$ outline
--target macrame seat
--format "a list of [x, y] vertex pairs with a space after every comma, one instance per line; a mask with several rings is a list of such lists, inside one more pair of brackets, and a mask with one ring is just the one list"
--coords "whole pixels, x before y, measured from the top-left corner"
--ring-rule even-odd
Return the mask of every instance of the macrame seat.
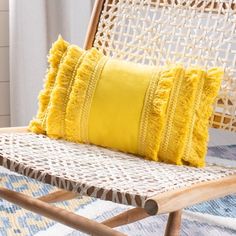
[[[208, 164], [205, 168], [197, 168], [159, 163], [138, 158], [131, 155], [90, 145], [77, 144], [59, 140], [53, 140], [43, 135], [38, 135], [27, 132], [27, 128], [2, 128], [0, 132], [0, 161], [1, 165], [11, 170], [46, 183], [53, 185], [61, 189], [55, 192], [37, 199], [0, 187], [0, 197], [25, 208], [92, 235], [125, 235], [111, 228], [140, 220], [151, 215], [166, 213], [170, 213], [165, 234], [170, 236], [179, 235], [181, 218], [181, 209], [191, 205], [230, 194], [236, 193], [236, 169], [232, 169]], [[200, 65], [207, 69], [213, 66], [219, 66], [225, 68], [225, 77], [210, 120], [211, 127], [224, 129], [230, 131], [236, 131], [236, 2], [231, 0], [175, 0], [96, 0], [84, 48], [96, 47], [106, 55], [117, 58], [144, 64], [161, 65], [167, 62], [181, 62], [185, 65]], [[70, 199], [78, 195], [86, 195], [123, 204], [135, 206], [134, 208], [103, 222], [99, 223], [51, 205], [49, 203]]]

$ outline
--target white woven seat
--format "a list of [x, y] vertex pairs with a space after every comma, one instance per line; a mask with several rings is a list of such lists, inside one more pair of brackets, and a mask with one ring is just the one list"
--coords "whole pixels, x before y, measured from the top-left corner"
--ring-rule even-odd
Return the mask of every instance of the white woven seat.
[[2, 165], [11, 170], [56, 186], [60, 188], [99, 198], [106, 200], [111, 200], [114, 202], [136, 206], [143, 206], [146, 199], [158, 194], [178, 188], [188, 187], [197, 183], [218, 179], [232, 174], [236, 174], [236, 170], [213, 166], [209, 166], [201, 169], [183, 166], [178, 166], [145, 160], [131, 155], [89, 145], [72, 143], [60, 140], [52, 140], [45, 136], [28, 133], [18, 133], [4, 134], [0, 134], [0, 153]]

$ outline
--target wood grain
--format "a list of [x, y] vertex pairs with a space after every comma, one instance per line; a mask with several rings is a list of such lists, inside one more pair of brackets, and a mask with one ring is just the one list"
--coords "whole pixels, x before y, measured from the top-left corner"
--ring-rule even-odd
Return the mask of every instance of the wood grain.
[[28, 128], [26, 127], [6, 127], [4, 128], [0, 128], [0, 133], [24, 133], [28, 132]]
[[230, 175], [232, 176], [225, 177], [217, 180], [205, 182], [198, 184], [193, 185], [189, 187], [174, 190], [159, 194], [150, 198], [146, 200], [145, 204], [145, 208], [147, 212], [151, 215], [166, 213], [177, 211], [186, 207], [209, 200], [219, 198], [231, 194], [236, 193], [236, 175]]
[[124, 234], [114, 230], [104, 225], [97, 222], [75, 214], [66, 210], [60, 208], [41, 201], [25, 195], [25, 194], [20, 193], [0, 187], [0, 197], [10, 202], [18, 205], [24, 208], [41, 215], [66, 225], [70, 227], [83, 232], [91, 235], [104, 236], [123, 236]]
[[44, 202], [50, 203], [54, 203], [64, 201], [73, 199], [77, 197], [78, 195], [78, 194], [71, 192], [63, 190], [59, 190], [54, 192], [53, 192], [44, 196], [37, 198], [40, 200]]
[[84, 49], [90, 49], [93, 45], [93, 44], [97, 30], [97, 28], [99, 21], [103, 6], [105, 0], [96, 0], [96, 2], [95, 2], [91, 17], [87, 32], [84, 45]]
[[178, 236], [180, 235], [181, 221], [182, 212], [180, 209], [179, 211], [173, 212], [172, 211], [169, 215], [167, 224], [165, 232], [165, 236]]

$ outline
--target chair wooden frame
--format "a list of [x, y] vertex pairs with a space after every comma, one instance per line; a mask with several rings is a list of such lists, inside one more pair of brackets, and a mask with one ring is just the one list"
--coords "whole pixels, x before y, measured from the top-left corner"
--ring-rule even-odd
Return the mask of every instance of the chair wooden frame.
[[[236, 193], [236, 174], [216, 180], [205, 182], [193, 185], [192, 186], [166, 192], [155, 196], [146, 200], [143, 208], [139, 207], [131, 209], [107, 220], [100, 223], [94, 221], [51, 205], [49, 203], [72, 199], [77, 197], [76, 193], [60, 190], [38, 198], [33, 198], [24, 194], [20, 193], [0, 187], [0, 197], [10, 202], [18, 205], [24, 208], [64, 224], [77, 230], [93, 235], [107, 236], [124, 235], [124, 234], [113, 229], [115, 227], [131, 223], [153, 215], [160, 214], [169, 213], [169, 216], [165, 232], [165, 236], [178, 236], [180, 232], [182, 209], [188, 206], [205, 201]], [[85, 42], [85, 49], [92, 48], [99, 20], [105, 0], [96, 0]], [[26, 127], [17, 127], [15, 128], [4, 128], [0, 129], [0, 133], [23, 133], [28, 132]]]

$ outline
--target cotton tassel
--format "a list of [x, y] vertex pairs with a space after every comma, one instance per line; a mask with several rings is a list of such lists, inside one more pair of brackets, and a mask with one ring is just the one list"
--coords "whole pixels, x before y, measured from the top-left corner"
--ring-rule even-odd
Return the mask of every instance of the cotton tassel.
[[73, 85], [74, 80], [76, 73], [81, 61], [80, 59], [82, 54], [83, 54], [83, 50], [76, 46], [71, 45], [68, 50], [68, 52], [64, 59], [62, 64], [60, 66], [56, 79], [55, 85], [53, 89], [47, 117], [46, 122], [46, 130], [49, 137], [56, 138], [63, 138], [65, 134], [65, 123], [66, 109], [67, 103], [69, 99], [71, 89]]
[[81, 140], [80, 133], [81, 132], [80, 128], [83, 105], [86, 101], [86, 94], [89, 84], [90, 79], [93, 73], [98, 62], [103, 56], [97, 49], [93, 48], [89, 50], [84, 59], [81, 65], [77, 71], [76, 77], [72, 89], [66, 111], [66, 139], [71, 141], [78, 142], [83, 142], [83, 140]]
[[151, 103], [151, 108], [150, 113], [148, 117], [147, 128], [147, 133], [145, 139], [145, 150], [143, 154], [149, 159], [156, 161], [158, 160], [157, 154], [158, 154], [159, 147], [161, 140], [162, 133], [164, 126], [164, 122], [166, 118], [166, 109], [169, 99], [169, 97], [173, 83], [176, 71], [175, 69], [166, 68], [162, 68], [162, 72], [161, 70], [158, 80], [158, 83], [155, 90], [154, 95], [153, 101]]
[[205, 164], [205, 158], [207, 151], [208, 133], [209, 119], [212, 113], [213, 109], [213, 104], [216, 97], [219, 91], [221, 83], [223, 76], [223, 70], [219, 68], [213, 68], [207, 71], [203, 87], [203, 91], [199, 107], [196, 111], [196, 117], [193, 132], [193, 137], [191, 150], [188, 156], [183, 157], [186, 164], [197, 167], [203, 167]]
[[173, 88], [171, 98], [175, 102], [172, 108], [172, 104], [173, 103], [169, 102], [168, 113], [172, 113], [172, 117], [168, 120], [166, 120], [165, 129], [162, 142], [160, 147], [159, 156], [159, 160], [163, 161], [163, 162], [181, 165], [182, 163], [181, 159], [182, 157], [191, 119], [192, 109], [197, 91], [197, 87], [199, 79], [198, 73], [198, 69], [190, 69], [186, 70], [186, 72], [184, 68], [179, 68], [179, 72], [176, 75], [175, 82], [178, 88], [177, 90]]
[[35, 118], [30, 122], [29, 127], [28, 126], [29, 131], [39, 134], [45, 134], [46, 132], [44, 123], [47, 112], [52, 90], [54, 86], [55, 81], [59, 66], [67, 50], [69, 43], [63, 40], [61, 36], [59, 36], [57, 40], [52, 46], [49, 53], [48, 60], [49, 66], [44, 84], [44, 88], [43, 89], [40, 93], [38, 99], [39, 100], [38, 107], [38, 112]]

